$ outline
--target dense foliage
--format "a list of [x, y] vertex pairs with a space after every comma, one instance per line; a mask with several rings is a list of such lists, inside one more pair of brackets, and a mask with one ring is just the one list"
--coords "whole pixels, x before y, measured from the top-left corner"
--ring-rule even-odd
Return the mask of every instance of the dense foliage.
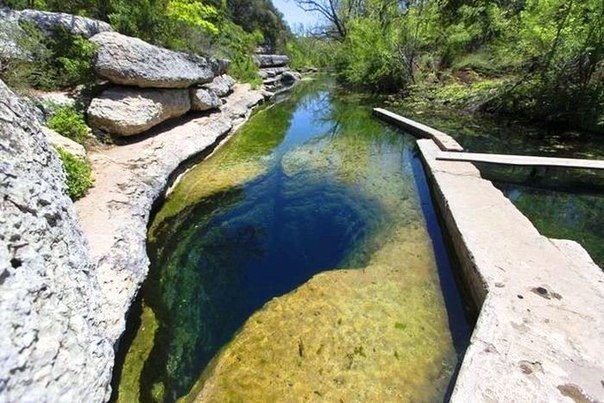
[[[238, 78], [247, 81], [257, 80], [256, 68], [250, 57], [255, 48], [260, 45], [276, 51], [282, 50], [291, 35], [280, 14], [269, 0], [101, 0], [9, 0], [5, 2], [9, 7], [20, 9], [28, 7], [51, 11], [61, 11], [105, 20], [111, 23], [116, 30], [127, 35], [139, 37], [151, 43], [172, 49], [219, 57], [226, 57], [232, 60], [231, 73]], [[38, 87], [60, 87], [78, 82], [72, 79], [75, 72], [82, 78], [85, 74], [83, 60], [90, 60], [88, 49], [82, 48], [75, 59], [73, 53], [51, 46], [43, 60], [53, 59], [68, 74], [53, 74], [58, 69], [36, 68], [37, 71], [50, 71], [51, 76], [65, 77], [66, 82], [32, 83]], [[69, 44], [70, 39], [61, 37], [52, 39], [59, 44]]]
[[86, 124], [83, 114], [78, 112], [75, 108], [67, 106], [62, 106], [55, 109], [49, 118], [47, 124], [48, 127], [65, 137], [72, 139], [78, 143], [83, 144], [88, 134], [88, 127]]
[[64, 29], [58, 29], [53, 37], [45, 35], [32, 25], [22, 24], [25, 35], [15, 35], [20, 46], [30, 55], [26, 58], [18, 58], [1, 61], [0, 76], [12, 88], [31, 87], [48, 90], [76, 86], [93, 82], [94, 76], [92, 65], [92, 60], [95, 50], [95, 46], [82, 37], [72, 35]]
[[[387, 0], [296, 0], [303, 8], [317, 10], [326, 18], [320, 34], [324, 42], [338, 45], [329, 52], [340, 78], [351, 84], [384, 92], [403, 92], [415, 88], [422, 92], [435, 88], [434, 95], [443, 95], [447, 102], [460, 102], [469, 108], [518, 114], [541, 120], [567, 123], [598, 131], [604, 130], [604, 61], [604, 3], [600, 0], [444, 0], [437, 1], [417, 0], [394, 1]], [[316, 55], [297, 63], [304, 65], [316, 63]], [[296, 55], [304, 56], [304, 47]]]

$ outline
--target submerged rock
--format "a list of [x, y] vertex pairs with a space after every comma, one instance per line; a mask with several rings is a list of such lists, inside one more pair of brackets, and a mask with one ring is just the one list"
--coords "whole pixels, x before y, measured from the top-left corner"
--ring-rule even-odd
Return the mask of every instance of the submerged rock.
[[115, 32], [107, 32], [92, 36], [91, 41], [99, 46], [95, 62], [95, 71], [102, 77], [114, 83], [118, 84], [142, 87], [165, 88], [185, 88], [192, 85], [210, 82], [217, 75], [222, 74], [228, 65], [228, 61], [212, 59], [180, 52], [173, 51], [152, 45], [140, 39], [126, 36]]
[[88, 118], [91, 126], [115, 135], [127, 136], [139, 134], [168, 119], [180, 116], [189, 111], [191, 106], [188, 89], [137, 89], [118, 87], [103, 92], [100, 97], [93, 99], [88, 109]]
[[96, 277], [96, 267], [92, 262], [71, 201], [66, 193], [64, 172], [58, 157], [51, 149], [38, 123], [29, 115], [29, 107], [0, 81], [0, 202], [0, 323], [0, 401], [82, 401], [99, 402], [109, 399], [109, 385], [114, 354], [113, 345], [105, 336], [104, 296], [101, 292]]

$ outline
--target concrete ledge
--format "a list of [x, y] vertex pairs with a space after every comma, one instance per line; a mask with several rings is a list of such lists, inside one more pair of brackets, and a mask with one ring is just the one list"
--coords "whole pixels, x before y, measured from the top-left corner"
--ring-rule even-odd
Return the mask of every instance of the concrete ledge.
[[444, 151], [463, 151], [463, 148], [457, 141], [447, 134], [420, 123], [381, 108], [374, 108], [373, 113], [380, 118], [393, 124], [417, 136], [431, 139]]
[[604, 279], [604, 274], [580, 245], [570, 241], [551, 240], [539, 234], [530, 221], [490, 182], [483, 179], [471, 163], [436, 160], [439, 148], [432, 140], [417, 140], [434, 190], [437, 204], [462, 264], [462, 275], [468, 285], [476, 304], [481, 310], [451, 398], [452, 402], [493, 401], [604, 401]]

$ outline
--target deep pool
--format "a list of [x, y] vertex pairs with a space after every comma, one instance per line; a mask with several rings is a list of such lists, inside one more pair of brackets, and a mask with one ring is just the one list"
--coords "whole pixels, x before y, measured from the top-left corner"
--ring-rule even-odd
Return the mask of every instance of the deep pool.
[[129, 331], [122, 344], [122, 355], [115, 382], [117, 401], [266, 401], [318, 400], [333, 401], [443, 401], [471, 332], [452, 275], [413, 139], [371, 118], [370, 107], [361, 105], [356, 98], [339, 94], [329, 81], [320, 80], [301, 84], [288, 99], [258, 112], [230, 141], [184, 176], [150, 224], [148, 243], [151, 269], [129, 321]]

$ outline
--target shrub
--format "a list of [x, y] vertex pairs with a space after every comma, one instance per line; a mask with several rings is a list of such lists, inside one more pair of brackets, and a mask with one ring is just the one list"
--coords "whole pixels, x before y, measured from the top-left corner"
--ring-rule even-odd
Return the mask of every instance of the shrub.
[[69, 196], [74, 201], [79, 199], [85, 195], [87, 191], [93, 184], [92, 171], [89, 163], [87, 160], [79, 158], [59, 147], [57, 147], [57, 151], [63, 164], [67, 177], [66, 183]]
[[47, 36], [31, 23], [21, 22], [19, 31], [7, 25], [0, 27], [0, 36], [14, 36], [16, 42], [23, 51], [25, 56], [20, 58], [8, 58], [2, 61], [0, 68], [0, 77], [13, 88], [33, 88], [49, 90], [72, 87], [82, 84], [89, 85], [96, 79], [93, 70], [93, 59], [96, 49], [95, 45], [82, 37], [73, 35], [63, 28], [56, 30], [52, 36]]
[[88, 135], [88, 127], [85, 122], [84, 118], [75, 108], [67, 106], [64, 106], [57, 108], [47, 122], [50, 129], [54, 130], [60, 134], [77, 142], [82, 144]]

